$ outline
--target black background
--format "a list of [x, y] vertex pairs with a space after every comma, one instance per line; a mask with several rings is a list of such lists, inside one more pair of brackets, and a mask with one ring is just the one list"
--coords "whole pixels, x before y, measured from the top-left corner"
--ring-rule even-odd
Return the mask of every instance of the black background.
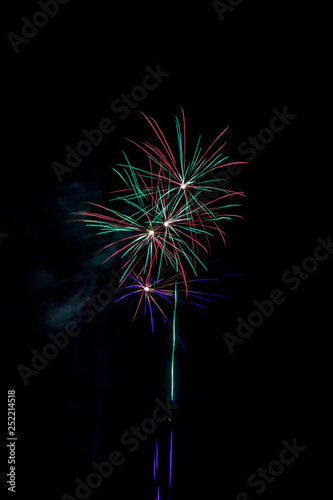
[[[83, 479], [92, 471], [91, 462], [105, 460], [113, 449], [124, 449], [119, 442], [122, 433], [151, 415], [156, 397], [165, 399], [169, 385], [170, 332], [160, 321], [153, 336], [143, 316], [132, 323], [133, 303], [111, 304], [88, 325], [74, 311], [81, 300], [93, 296], [108, 283], [115, 264], [100, 265], [102, 240], [79, 224], [68, 224], [71, 212], [83, 209], [85, 200], [106, 204], [109, 192], [119, 184], [111, 168], [121, 160], [121, 150], [134, 152], [126, 137], [139, 141], [154, 138], [139, 110], [155, 117], [172, 143], [175, 137], [174, 116], [185, 110], [189, 149], [201, 133], [206, 146], [229, 124], [227, 149], [234, 159], [247, 160], [236, 151], [240, 143], [269, 125], [274, 108], [298, 115], [232, 181], [230, 188], [246, 192], [239, 220], [223, 225], [228, 237], [226, 248], [215, 238], [211, 257], [224, 260], [219, 292], [227, 297], [213, 301], [203, 315], [190, 307], [179, 309], [178, 331], [186, 350], [177, 345], [176, 370], [178, 410], [174, 414], [174, 461], [172, 499], [235, 498], [243, 490], [252, 498], [320, 498], [331, 489], [330, 472], [332, 404], [330, 398], [332, 326], [331, 258], [325, 262], [293, 292], [281, 280], [282, 273], [312, 255], [319, 236], [325, 240], [332, 233], [331, 190], [328, 29], [330, 14], [322, 5], [245, 0], [221, 21], [211, 1], [154, 3], [146, 2], [80, 2], [72, 0], [16, 54], [7, 38], [8, 31], [20, 34], [23, 15], [30, 19], [39, 8], [36, 1], [12, 1], [5, 18], [3, 33], [3, 162], [1, 172], [1, 233], [9, 235], [0, 244], [1, 284], [4, 383], [3, 403], [8, 389], [16, 389], [17, 431], [17, 499], [56, 500], [65, 492], [75, 497], [75, 477]], [[96, 499], [134, 500], [153, 499], [152, 452], [156, 435], [161, 442], [161, 482], [167, 478], [167, 441], [170, 429], [166, 422], [133, 454], [126, 452], [126, 462], [90, 496]], [[222, 336], [225, 331], [235, 334], [238, 315], [245, 319], [254, 308], [252, 300], [265, 300], [276, 287], [282, 289], [288, 299], [231, 355]], [[47, 334], [59, 332], [72, 319], [80, 323], [81, 333], [25, 387], [16, 367], [30, 364], [33, 348], [40, 352], [48, 340]], [[113, 118], [116, 129], [76, 168], [59, 182], [51, 165], [55, 161], [64, 163], [66, 145], [74, 147], [83, 139], [81, 130], [96, 128], [101, 118]], [[278, 457], [284, 440], [294, 440], [307, 448], [260, 496], [246, 484], [248, 476]], [[110, 103], [142, 82], [148, 66], [158, 66], [170, 75], [124, 120], [110, 110]], [[6, 411], [1, 425], [6, 431]]]

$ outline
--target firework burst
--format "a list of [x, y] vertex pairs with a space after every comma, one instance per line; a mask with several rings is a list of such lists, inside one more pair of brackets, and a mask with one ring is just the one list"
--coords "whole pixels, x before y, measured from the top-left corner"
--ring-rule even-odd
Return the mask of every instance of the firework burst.
[[161, 145], [160, 147], [148, 142], [137, 143], [129, 139], [132, 143], [145, 152], [150, 161], [156, 164], [159, 172], [151, 172], [147, 173], [144, 169], [131, 166], [127, 160], [127, 164], [121, 164], [125, 169], [129, 167], [136, 170], [141, 177], [156, 178], [159, 185], [164, 180], [163, 189], [167, 196], [174, 195], [182, 197], [187, 201], [192, 201], [196, 204], [200, 204], [201, 209], [209, 215], [211, 215], [208, 204], [201, 203], [199, 194], [213, 194], [216, 202], [226, 196], [244, 194], [217, 187], [216, 183], [224, 180], [223, 171], [220, 178], [216, 177], [212, 178], [209, 174], [228, 166], [247, 163], [248, 162], [229, 162], [229, 156], [224, 156], [221, 152], [222, 148], [226, 145], [226, 141], [219, 145], [220, 140], [229, 127], [223, 130], [202, 154], [200, 135], [192, 157], [188, 162], [186, 148], [186, 135], [185, 114], [181, 107], [182, 117], [182, 125], [175, 117], [178, 148], [178, 153], [174, 154], [171, 147], [156, 120], [142, 113], [154, 132]]
[[114, 302], [118, 302], [129, 297], [138, 298], [137, 304], [133, 318], [135, 319], [141, 306], [144, 311], [144, 316], [149, 315], [150, 317], [152, 332], [154, 331], [154, 310], [158, 312], [166, 323], [170, 324], [165, 306], [173, 307], [174, 303], [175, 289], [177, 283], [177, 288], [178, 302], [182, 304], [192, 304], [203, 309], [213, 296], [223, 297], [223, 295], [206, 292], [197, 289], [193, 289], [193, 287], [199, 288], [199, 284], [219, 281], [218, 278], [200, 278], [189, 280], [185, 283], [179, 273], [168, 277], [162, 276], [158, 278], [149, 276], [138, 276], [132, 273], [129, 277], [133, 280], [131, 284], [126, 286], [124, 295]]
[[[225, 243], [225, 234], [220, 227], [220, 221], [241, 216], [230, 213], [230, 209], [239, 205], [228, 201], [235, 196], [245, 196], [242, 192], [229, 191], [217, 186], [219, 180], [223, 181], [223, 167], [247, 162], [230, 162], [228, 157], [221, 154], [226, 142], [220, 142], [228, 127], [223, 130], [203, 153], [200, 136], [191, 159], [187, 159], [185, 115], [182, 108], [182, 121], [176, 120], [178, 152], [174, 153], [160, 127], [154, 119], [144, 115], [159, 141], [159, 146], [146, 142], [138, 144], [131, 140], [144, 154], [149, 167], [132, 165], [124, 152], [125, 162], [114, 169], [125, 185], [123, 189], [113, 192], [111, 201], [117, 208], [120, 202], [125, 206], [121, 211], [90, 203], [97, 210], [93, 212], [84, 211], [76, 213], [87, 226], [96, 228], [98, 234], [109, 234], [117, 238], [100, 249], [111, 251], [104, 262], [118, 255], [123, 261], [120, 284], [129, 279], [133, 281], [125, 287], [125, 294], [115, 302], [131, 297], [137, 299], [133, 320], [141, 309], [150, 319], [152, 331], [154, 331], [154, 312], [158, 312], [166, 323], [172, 324], [172, 345], [170, 375], [170, 398], [175, 401], [174, 369], [176, 337], [176, 314], [178, 303], [191, 302], [202, 309], [213, 294], [195, 289], [200, 281], [219, 281], [214, 278], [198, 279], [198, 268], [208, 270], [200, 254], [209, 254], [211, 237], [217, 232]], [[154, 477], [156, 488], [156, 498], [159, 499], [158, 466], [158, 446], [156, 442], [154, 457]], [[171, 480], [173, 432], [171, 427], [170, 443], [169, 498], [171, 489]], [[221, 178], [210, 176], [213, 171], [221, 171]], [[171, 307], [172, 315], [167, 313]]]

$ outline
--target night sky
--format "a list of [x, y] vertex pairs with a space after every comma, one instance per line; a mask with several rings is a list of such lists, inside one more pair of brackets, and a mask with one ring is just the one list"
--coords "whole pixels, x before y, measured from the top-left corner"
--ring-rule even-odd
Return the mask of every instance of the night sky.
[[[99, 500], [154, 500], [153, 455], [156, 439], [159, 443], [161, 500], [167, 499], [168, 445], [172, 424], [174, 453], [171, 500], [227, 499], [232, 500], [322, 498], [331, 489], [332, 411], [332, 294], [333, 234], [331, 192], [331, 133], [328, 8], [296, 2], [284, 5], [277, 1], [249, 0], [224, 2], [128, 2], [30, 1], [14, 1], [6, 9], [3, 31], [3, 152], [0, 204], [1, 330], [4, 338], [2, 403], [9, 389], [16, 391], [16, 496], [6, 488], [9, 448], [5, 446], [2, 480], [5, 498], [44, 500], [94, 499]], [[184, 348], [177, 342], [175, 371], [177, 407], [169, 420], [158, 423], [155, 432], [131, 447], [122, 436], [151, 417], [159, 401], [165, 403], [170, 387], [171, 328], [158, 317], [152, 334], [148, 318], [141, 312], [133, 323], [135, 300], [117, 302], [117, 276], [122, 262], [117, 258], [102, 264], [108, 253], [98, 251], [111, 240], [73, 220], [71, 213], [86, 209], [85, 201], [106, 205], [112, 191], [123, 187], [112, 168], [123, 161], [123, 150], [133, 159], [140, 158], [137, 148], [127, 140], [157, 142], [141, 111], [157, 120], [171, 144], [176, 148], [175, 116], [180, 117], [182, 107], [186, 114], [188, 154], [194, 151], [199, 134], [206, 148], [227, 125], [225, 152], [235, 161], [248, 162], [238, 175], [231, 176], [228, 188], [246, 193], [237, 212], [243, 217], [221, 223], [226, 235], [226, 247], [217, 235], [211, 239], [211, 274], [219, 278], [210, 291], [225, 296], [213, 298], [205, 310], [180, 304], [176, 328]], [[77, 477], [85, 483], [95, 464], [110, 460], [111, 451], [118, 450], [124, 459], [92, 494], [76, 493]], [[2, 425], [7, 443], [5, 404]], [[258, 469], [269, 471], [259, 479]]]

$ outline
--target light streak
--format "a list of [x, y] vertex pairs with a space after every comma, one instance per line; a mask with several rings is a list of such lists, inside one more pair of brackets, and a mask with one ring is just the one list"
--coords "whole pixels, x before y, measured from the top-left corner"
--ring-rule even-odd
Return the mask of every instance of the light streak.
[[172, 345], [172, 349], [171, 370], [171, 401], [173, 401], [173, 403], [175, 399], [174, 390], [174, 362], [175, 354], [176, 332], [176, 320], [177, 298], [177, 281], [175, 282], [174, 295], [174, 302], [173, 323], [173, 330]]

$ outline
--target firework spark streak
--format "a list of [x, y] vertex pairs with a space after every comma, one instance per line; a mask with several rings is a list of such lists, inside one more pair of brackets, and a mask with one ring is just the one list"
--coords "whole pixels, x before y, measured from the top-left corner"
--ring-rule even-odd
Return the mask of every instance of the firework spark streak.
[[156, 489], [155, 500], [160, 500], [159, 482], [158, 475], [158, 444], [156, 441], [155, 445], [154, 456], [154, 466], [153, 470], [154, 476], [154, 480]]
[[[247, 162], [233, 162], [221, 152], [227, 142], [220, 142], [229, 127], [224, 129], [203, 153], [201, 145], [201, 135], [198, 140], [192, 157], [188, 160], [185, 115], [181, 107], [182, 121], [176, 120], [177, 154], [175, 154], [158, 124], [153, 118], [144, 116], [159, 142], [159, 146], [147, 142], [137, 143], [130, 140], [144, 155], [141, 166], [133, 165], [124, 152], [124, 162], [113, 169], [125, 187], [112, 193], [109, 207], [87, 202], [95, 208], [95, 212], [75, 212], [87, 226], [95, 228], [98, 234], [112, 236], [112, 241], [99, 250], [111, 252], [102, 263], [117, 256], [122, 259], [120, 286], [126, 280], [132, 279], [132, 284], [126, 286], [124, 295], [116, 301], [138, 299], [133, 320], [141, 308], [150, 318], [151, 328], [154, 332], [154, 311], [158, 312], [165, 322], [172, 326], [171, 366], [170, 371], [170, 400], [175, 402], [175, 385], [174, 374], [176, 339], [180, 340], [176, 332], [176, 316], [178, 303], [190, 302], [202, 309], [213, 294], [192, 289], [194, 283], [217, 280], [199, 277], [199, 270], [208, 270], [200, 254], [208, 255], [210, 248], [210, 237], [217, 233], [225, 243], [225, 233], [220, 227], [220, 223], [240, 216], [229, 210], [240, 205], [228, 202], [230, 198], [245, 194], [216, 187], [216, 180], [223, 180], [223, 167]], [[153, 467], [155, 488], [155, 500], [160, 500], [160, 489], [158, 475], [158, 443], [156, 442]], [[170, 500], [172, 467], [173, 431], [171, 426], [169, 457], [169, 478], [168, 497]], [[213, 200], [203, 203], [199, 197], [203, 194], [214, 193]], [[212, 180], [209, 174], [221, 169], [221, 179]], [[172, 310], [172, 323], [169, 318], [168, 310]], [[121, 211], [118, 207], [120, 203], [124, 204]]]

